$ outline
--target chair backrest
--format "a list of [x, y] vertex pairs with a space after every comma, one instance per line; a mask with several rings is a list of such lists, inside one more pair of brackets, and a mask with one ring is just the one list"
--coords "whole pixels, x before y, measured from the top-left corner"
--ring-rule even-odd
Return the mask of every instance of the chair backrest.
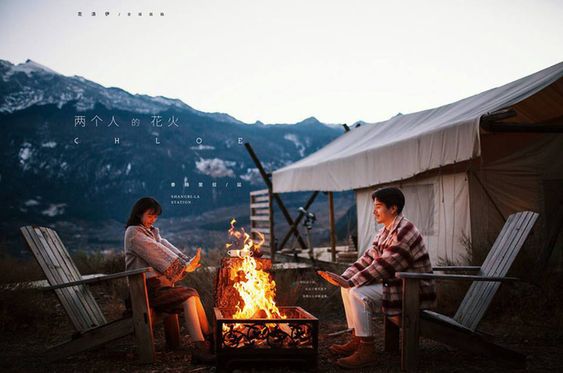
[[[510, 215], [494, 243], [481, 267], [478, 275], [485, 276], [504, 277], [507, 273], [529, 234], [539, 215], [535, 212], [525, 211]], [[500, 282], [483, 282], [475, 281], [471, 285], [456, 313], [454, 319], [458, 322], [471, 330], [475, 330], [489, 306], [496, 292], [500, 286]]]
[[[49, 228], [33, 226], [25, 226], [20, 229], [27, 243], [47, 278], [50, 285], [58, 285], [83, 280], [70, 256], [57, 233]], [[107, 323], [98, 305], [88, 287], [84, 285], [77, 285], [54, 290], [76, 330], [82, 332]]]

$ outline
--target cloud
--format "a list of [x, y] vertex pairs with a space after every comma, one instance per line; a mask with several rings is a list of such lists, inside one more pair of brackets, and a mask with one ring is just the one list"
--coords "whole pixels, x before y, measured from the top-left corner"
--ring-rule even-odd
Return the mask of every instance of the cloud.
[[253, 185], [257, 185], [261, 184], [262, 180], [260, 173], [257, 168], [248, 168], [245, 174], [244, 174], [239, 177], [243, 180], [248, 182]]
[[214, 158], [212, 159], [201, 159], [198, 161], [196, 161], [196, 166], [197, 170], [201, 173], [215, 178], [226, 177], [235, 177], [235, 174], [233, 170], [228, 167], [234, 166], [237, 162], [223, 160], [218, 158]]
[[64, 214], [65, 209], [66, 205], [65, 203], [60, 203], [62, 204], [50, 204], [50, 206], [46, 209], [42, 211], [42, 214], [51, 217], [53, 217]]
[[195, 146], [190, 147], [191, 150], [213, 150], [216, 148], [213, 146], [209, 145], [205, 145], [199, 144], [201, 145]]

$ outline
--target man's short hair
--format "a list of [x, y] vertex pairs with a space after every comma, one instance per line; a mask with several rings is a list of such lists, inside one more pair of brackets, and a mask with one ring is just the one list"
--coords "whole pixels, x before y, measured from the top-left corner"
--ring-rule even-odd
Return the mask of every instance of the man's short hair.
[[392, 187], [388, 187], [390, 188], [385, 188], [379, 189], [371, 194], [372, 200], [376, 199], [386, 205], [388, 209], [393, 206], [397, 206], [397, 212], [398, 214], [402, 213], [403, 208], [405, 204], [405, 198], [403, 194], [400, 189]]

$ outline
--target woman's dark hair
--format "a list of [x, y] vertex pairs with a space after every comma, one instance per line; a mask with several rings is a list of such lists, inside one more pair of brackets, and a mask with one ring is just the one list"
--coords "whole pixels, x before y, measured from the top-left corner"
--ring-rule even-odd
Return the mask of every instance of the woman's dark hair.
[[390, 188], [385, 188], [379, 189], [371, 194], [372, 200], [376, 199], [384, 204], [388, 209], [393, 206], [397, 206], [397, 214], [401, 213], [405, 204], [405, 198], [403, 194], [400, 189], [392, 187], [388, 187]]
[[152, 210], [155, 214], [160, 215], [162, 211], [160, 204], [152, 197], [143, 197], [136, 202], [132, 208], [129, 218], [126, 224], [126, 228], [130, 226], [136, 225], [140, 225], [142, 223], [141, 218], [144, 213], [149, 210]]

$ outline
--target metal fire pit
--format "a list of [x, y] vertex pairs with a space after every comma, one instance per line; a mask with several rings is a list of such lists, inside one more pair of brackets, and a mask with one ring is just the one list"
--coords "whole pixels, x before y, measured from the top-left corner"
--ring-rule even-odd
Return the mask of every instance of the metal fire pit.
[[[300, 369], [316, 369], [318, 352], [318, 319], [300, 307], [279, 307], [280, 312], [288, 317], [284, 319], [266, 319], [262, 318], [246, 319], [232, 319], [233, 309], [216, 308], [214, 309], [215, 323], [215, 346], [218, 370], [230, 370], [236, 367], [248, 366], [253, 367], [266, 367], [272, 364], [285, 364], [289, 365], [298, 364]], [[242, 325], [242, 331], [235, 328], [236, 323]]]

